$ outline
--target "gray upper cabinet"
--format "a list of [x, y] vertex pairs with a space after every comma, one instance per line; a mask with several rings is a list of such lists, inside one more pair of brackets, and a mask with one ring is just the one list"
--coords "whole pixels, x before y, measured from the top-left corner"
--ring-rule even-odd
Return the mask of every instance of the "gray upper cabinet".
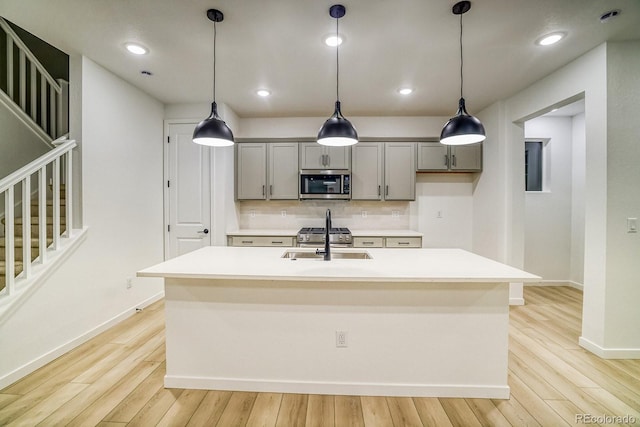
[[367, 142], [361, 142], [352, 147], [352, 200], [415, 200], [416, 145], [414, 142], [395, 142], [389, 143]]
[[351, 147], [336, 147], [324, 146], [314, 142], [300, 143], [300, 169], [349, 169], [351, 162]]
[[384, 143], [370, 142], [361, 142], [352, 147], [352, 171], [351, 180], [352, 200], [382, 200], [383, 172]]
[[236, 198], [239, 200], [262, 200], [266, 199], [267, 159], [267, 143], [238, 143], [236, 150]]
[[404, 142], [400, 143], [385, 143], [384, 150], [384, 174], [385, 178], [384, 189], [384, 196], [385, 200], [415, 200], [416, 166], [416, 143], [412, 142]]
[[269, 165], [268, 172], [269, 180], [268, 199], [298, 199], [299, 195], [298, 180], [299, 182], [298, 155], [299, 142], [288, 142], [286, 143], [268, 143], [268, 150]]
[[451, 160], [451, 164], [450, 166], [452, 170], [463, 171], [478, 171], [482, 170], [482, 143], [480, 143], [462, 146], [450, 146]]
[[275, 143], [237, 143], [236, 184], [236, 200], [298, 199], [298, 143], [294, 142], [288, 143]]
[[423, 142], [418, 144], [418, 171], [423, 171], [444, 172], [448, 171], [467, 172], [476, 172], [482, 170], [482, 143], [462, 146], [449, 146], [441, 144], [438, 142]]

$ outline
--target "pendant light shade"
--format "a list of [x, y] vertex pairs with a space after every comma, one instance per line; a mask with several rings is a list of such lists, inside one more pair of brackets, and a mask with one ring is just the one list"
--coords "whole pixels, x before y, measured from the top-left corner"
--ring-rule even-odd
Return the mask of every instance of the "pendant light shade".
[[218, 115], [216, 102], [212, 102], [212, 110], [210, 116], [199, 123], [194, 130], [193, 141], [198, 144], [217, 147], [234, 145], [234, 140], [233, 133], [223, 120]]
[[458, 108], [456, 115], [447, 122], [441, 131], [440, 142], [446, 145], [462, 145], [471, 144], [483, 141], [486, 137], [484, 128], [481, 122], [475, 117], [467, 113], [463, 93], [463, 67], [462, 44], [462, 15], [470, 10], [471, 4], [469, 1], [460, 1], [453, 6], [452, 11], [454, 15], [460, 15], [460, 96]]
[[[323, 125], [320, 129], [317, 138], [317, 142], [322, 145], [333, 146], [349, 146], [358, 143], [358, 136], [356, 131], [351, 122], [342, 115], [339, 98], [339, 44], [336, 48], [336, 97], [335, 110], [333, 114]], [[346, 11], [344, 5], [332, 5], [329, 11], [331, 17], [336, 19], [336, 38], [338, 35], [338, 20], [345, 15]]]
[[202, 145], [212, 146], [216, 147], [229, 146], [234, 144], [234, 139], [232, 131], [220, 117], [217, 110], [217, 104], [215, 100], [216, 88], [216, 57], [215, 53], [216, 41], [216, 23], [223, 21], [224, 15], [218, 9], [208, 9], [207, 16], [214, 24], [213, 81], [213, 99], [211, 113], [208, 117], [199, 123], [196, 127], [193, 134], [193, 142]]

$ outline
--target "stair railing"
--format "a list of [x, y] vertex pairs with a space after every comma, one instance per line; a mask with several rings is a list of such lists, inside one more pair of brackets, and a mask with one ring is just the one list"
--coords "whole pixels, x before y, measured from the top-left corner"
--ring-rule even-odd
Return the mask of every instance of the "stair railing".
[[[24, 122], [27, 118], [39, 127], [40, 131], [33, 129], [50, 142], [60, 134], [66, 132], [65, 125], [61, 123], [60, 117], [66, 117], [65, 107], [67, 103], [68, 92], [63, 90], [66, 86], [56, 81], [2, 17], [0, 17], [0, 28], [6, 33], [6, 73], [7, 79], [6, 94], [0, 90], [0, 99], [7, 104], [9, 100], [20, 108], [19, 112], [15, 111]], [[14, 45], [18, 52], [16, 58]]]
[[[68, 140], [35, 160], [6, 177], [0, 181], [0, 194], [4, 194], [5, 206], [5, 288], [2, 292], [6, 295], [10, 295], [15, 292], [16, 273], [15, 266], [15, 240], [14, 231], [16, 215], [15, 208], [15, 198], [16, 186], [21, 185], [21, 204], [23, 251], [23, 272], [17, 277], [27, 279], [32, 276], [32, 264], [36, 263], [43, 264], [47, 263], [47, 166], [52, 168], [52, 239], [51, 250], [60, 250], [60, 239], [72, 237], [73, 212], [72, 187], [72, 149], [77, 146], [75, 140]], [[38, 243], [39, 255], [35, 260], [31, 261], [31, 178], [35, 173], [37, 181], [38, 213]], [[66, 229], [63, 235], [61, 231], [61, 185], [64, 181], [65, 219]], [[64, 170], [63, 175], [60, 168]]]

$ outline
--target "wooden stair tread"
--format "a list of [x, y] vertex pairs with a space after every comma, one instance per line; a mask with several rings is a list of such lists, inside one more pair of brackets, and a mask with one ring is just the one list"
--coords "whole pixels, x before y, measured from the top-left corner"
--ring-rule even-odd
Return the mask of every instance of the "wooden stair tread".
[[[23, 242], [23, 238], [21, 237], [15, 237], [14, 240], [14, 247], [18, 248], [22, 248]], [[35, 237], [31, 237], [31, 245], [34, 246], [38, 246], [39, 242], [39, 238]], [[0, 241], [0, 247], [6, 247], [6, 238], [1, 236]], [[53, 239], [49, 237], [47, 237], [47, 245], [52, 243]]]

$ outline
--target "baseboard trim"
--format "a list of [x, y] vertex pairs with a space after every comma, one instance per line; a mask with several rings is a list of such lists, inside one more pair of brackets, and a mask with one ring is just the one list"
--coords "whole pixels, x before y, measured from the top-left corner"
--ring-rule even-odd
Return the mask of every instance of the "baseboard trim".
[[604, 348], [589, 340], [581, 336], [579, 339], [579, 345], [587, 350], [604, 359], [640, 359], [640, 348]]
[[373, 396], [413, 397], [484, 398], [501, 399], [509, 399], [510, 393], [509, 386], [450, 385], [430, 384], [362, 383], [322, 382], [267, 380], [182, 376], [166, 375], [164, 382], [166, 388], [181, 388], [207, 390], [219, 390], [289, 393], [338, 395]]
[[530, 286], [534, 287], [535, 286], [539, 287], [556, 286], [568, 286], [580, 290], [584, 290], [584, 285], [580, 283], [568, 280], [541, 280], [543, 281], [525, 283], [524, 286]]
[[164, 290], [131, 307], [83, 334], [38, 357], [0, 378], [0, 390], [10, 385], [80, 345], [124, 320], [136, 313], [137, 309], [143, 308], [163, 298], [164, 296]]

